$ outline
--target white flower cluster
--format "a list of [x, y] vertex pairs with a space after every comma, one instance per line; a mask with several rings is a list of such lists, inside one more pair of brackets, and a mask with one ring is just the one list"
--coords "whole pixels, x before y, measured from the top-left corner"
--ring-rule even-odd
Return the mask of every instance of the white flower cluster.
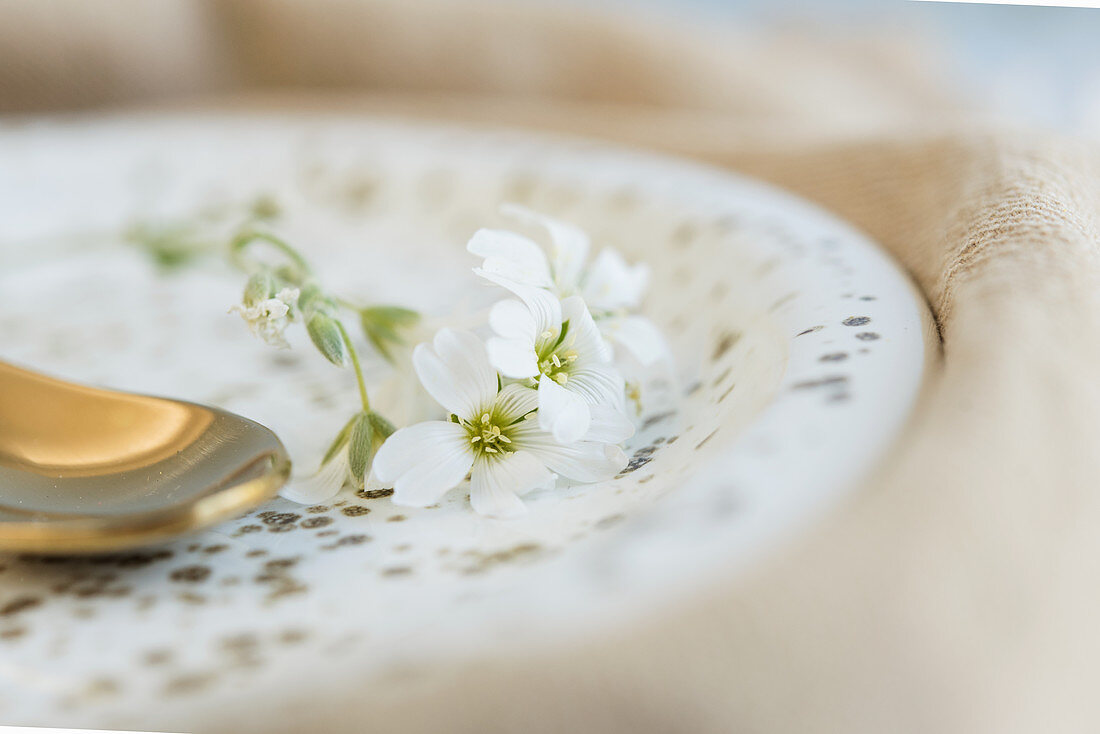
[[629, 266], [617, 252], [606, 248], [589, 264], [590, 239], [580, 229], [512, 205], [505, 212], [525, 222], [540, 224], [549, 232], [552, 244], [550, 257], [532, 240], [507, 230], [481, 230], [469, 241], [468, 251], [484, 259], [476, 274], [516, 296], [496, 303], [489, 312], [491, 335], [485, 343], [473, 333], [442, 328], [430, 344], [421, 344], [413, 351], [413, 366], [426, 391], [450, 413], [450, 421], [427, 421], [395, 431], [380, 448], [372, 463], [376, 479], [394, 486], [394, 503], [412, 506], [432, 505], [470, 474], [472, 507], [479, 513], [503, 518], [524, 512], [521, 496], [535, 489], [551, 487], [557, 475], [579, 482], [600, 481], [614, 476], [628, 461], [620, 445], [635, 432], [625, 407], [625, 381], [613, 358], [613, 345], [620, 346], [642, 364], [653, 364], [667, 353], [661, 335], [649, 321], [636, 313], [649, 278], [645, 266]]
[[229, 310], [240, 313], [252, 333], [270, 345], [282, 348], [290, 348], [284, 333], [289, 324], [298, 317], [298, 301], [300, 293], [299, 288], [283, 287], [276, 293], [251, 299], [246, 296], [246, 303], [234, 306]]

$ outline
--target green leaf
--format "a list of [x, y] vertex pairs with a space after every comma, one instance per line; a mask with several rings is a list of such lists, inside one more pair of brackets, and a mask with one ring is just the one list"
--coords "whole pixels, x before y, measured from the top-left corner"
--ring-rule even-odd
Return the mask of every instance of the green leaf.
[[405, 328], [417, 324], [420, 319], [420, 315], [417, 311], [397, 306], [374, 306], [362, 309], [362, 312], [369, 313], [372, 318], [384, 323], [388, 323], [397, 328]]
[[350, 435], [349, 454], [349, 463], [351, 474], [361, 485], [372, 457], [374, 438], [374, 429], [368, 413], [360, 413], [356, 418]]
[[348, 441], [352, 430], [359, 417], [358, 414], [350, 419], [343, 427], [327, 450], [320, 464], [324, 465], [334, 458], [337, 453], [341, 450]]
[[360, 324], [365, 336], [375, 349], [388, 361], [393, 362], [394, 358], [391, 350], [394, 345], [404, 344], [405, 340], [400, 332], [418, 323], [420, 316], [416, 311], [396, 306], [375, 306], [359, 309]]
[[349, 355], [336, 320], [324, 312], [315, 311], [309, 319], [307, 326], [307, 330], [312, 342], [325, 358], [335, 365], [343, 367], [348, 364]]

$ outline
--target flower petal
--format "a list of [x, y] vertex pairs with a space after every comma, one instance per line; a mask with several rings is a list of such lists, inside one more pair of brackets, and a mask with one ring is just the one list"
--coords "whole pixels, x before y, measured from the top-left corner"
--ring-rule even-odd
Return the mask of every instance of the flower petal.
[[553, 437], [538, 428], [535, 421], [527, 421], [514, 429], [512, 433], [514, 444], [522, 450], [533, 454], [550, 470], [564, 477], [581, 482], [595, 482], [612, 478], [627, 465], [627, 457], [621, 448], [615, 445], [589, 441], [579, 441], [565, 446], [556, 442]]
[[589, 407], [591, 415], [591, 422], [588, 432], [584, 435], [583, 440], [588, 441], [595, 441], [603, 443], [620, 444], [634, 435], [635, 431], [634, 425], [627, 415], [619, 410], [605, 405], [594, 405]]
[[549, 262], [542, 248], [532, 240], [515, 233], [501, 230], [481, 229], [474, 234], [467, 244], [467, 251], [485, 259], [481, 267], [486, 271], [526, 285], [543, 288], [549, 288], [553, 286]]
[[523, 340], [490, 337], [487, 341], [486, 345], [491, 365], [506, 377], [518, 379], [538, 376], [539, 372], [536, 353], [533, 345]]
[[478, 461], [472, 469], [470, 498], [473, 509], [482, 515], [505, 518], [519, 516], [527, 511], [518, 495], [526, 494], [534, 489], [552, 486], [554, 475], [532, 454], [521, 450], [499, 458]]
[[571, 372], [564, 389], [581, 397], [590, 405], [605, 405], [622, 411], [625, 403], [625, 380], [617, 369], [611, 365], [603, 364], [592, 364]]
[[550, 378], [544, 376], [539, 380], [538, 395], [538, 421], [541, 428], [553, 435], [554, 439], [561, 443], [570, 443], [581, 439], [589, 429], [591, 417], [588, 405], [580, 395], [567, 390]]
[[431, 345], [419, 344], [413, 352], [413, 363], [418, 376], [426, 391], [449, 412], [468, 417], [480, 412], [493, 398], [498, 390], [496, 372], [490, 364], [485, 345], [473, 333], [445, 328], [438, 331]]
[[534, 389], [517, 383], [513, 383], [505, 386], [497, 396], [494, 405], [494, 413], [504, 424], [511, 424], [538, 408], [538, 392]]
[[640, 305], [649, 281], [649, 270], [645, 264], [629, 265], [616, 249], [604, 248], [595, 259], [585, 276], [582, 293], [592, 308], [603, 311], [612, 311], [624, 309], [637, 309]]
[[571, 293], [577, 288], [590, 248], [590, 238], [584, 231], [572, 225], [515, 204], [506, 204], [501, 207], [501, 212], [523, 222], [542, 226], [549, 232], [553, 246], [552, 251], [553, 277], [560, 291], [565, 294]]
[[511, 298], [499, 302], [492, 307], [489, 316], [489, 324], [499, 337], [489, 339], [486, 346], [491, 364], [507, 377], [516, 378], [534, 377], [538, 374], [537, 357], [535, 345], [539, 332], [531, 311], [523, 302]]
[[570, 325], [567, 339], [571, 342], [572, 348], [578, 355], [577, 367], [592, 363], [605, 363], [610, 361], [612, 354], [611, 350], [603, 338], [583, 299], [578, 296], [573, 296], [561, 300], [562, 317], [563, 321], [568, 320]]
[[664, 359], [669, 358], [671, 353], [663, 335], [652, 321], [645, 317], [636, 315], [602, 320], [599, 325], [604, 337], [622, 346], [644, 366], [650, 366]]
[[500, 336], [511, 339], [519, 339], [528, 340], [533, 346], [539, 333], [535, 319], [531, 311], [523, 302], [513, 299], [505, 299], [494, 304], [489, 313], [489, 324], [493, 331]]
[[474, 461], [467, 431], [457, 424], [441, 421], [428, 421], [397, 430], [385, 441], [374, 458], [373, 471], [381, 482], [392, 483], [394, 490], [393, 500], [395, 504], [410, 506], [427, 506], [437, 501], [449, 490], [463, 480]]
[[542, 288], [534, 287], [506, 278], [479, 268], [475, 268], [474, 272], [481, 277], [509, 290], [521, 299], [530, 311], [533, 318], [536, 334], [540, 334], [545, 331], [557, 329], [561, 323], [561, 304], [556, 296], [549, 291]]
[[317, 504], [328, 500], [338, 494], [351, 477], [348, 465], [348, 451], [346, 447], [331, 459], [320, 467], [316, 473], [299, 481], [292, 481], [283, 487], [279, 494], [290, 501], [305, 504]]

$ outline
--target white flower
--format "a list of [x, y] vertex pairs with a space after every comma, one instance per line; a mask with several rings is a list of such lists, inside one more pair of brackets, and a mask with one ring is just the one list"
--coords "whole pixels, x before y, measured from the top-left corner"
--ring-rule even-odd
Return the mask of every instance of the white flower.
[[298, 288], [284, 287], [272, 297], [260, 300], [250, 305], [242, 304], [236, 305], [230, 309], [241, 314], [253, 334], [269, 344], [284, 348], [289, 347], [284, 334], [286, 327], [295, 317], [300, 292]]
[[604, 248], [591, 263], [587, 263], [591, 244], [587, 234], [574, 226], [515, 205], [506, 205], [501, 208], [504, 213], [527, 223], [541, 225], [549, 232], [553, 248], [549, 258], [540, 246], [526, 237], [509, 231], [484, 229], [477, 231], [467, 245], [468, 251], [484, 259], [480, 272], [503, 285], [507, 283], [544, 289], [563, 299], [577, 294], [583, 298], [605, 338], [620, 344], [645, 365], [651, 365], [669, 353], [660, 333], [647, 318], [633, 314], [639, 307], [648, 284], [649, 270], [644, 264], [630, 266], [615, 249]]
[[669, 358], [671, 353], [662, 333], [652, 321], [644, 316], [633, 314], [616, 314], [606, 316], [598, 321], [598, 326], [604, 338], [625, 348], [641, 365], [649, 367]]
[[[487, 341], [490, 362], [506, 377], [526, 380], [538, 390], [538, 418], [541, 429], [551, 432], [558, 442], [568, 443], [581, 439], [590, 428], [593, 406], [600, 406], [622, 413], [624, 400], [624, 379], [610, 363], [611, 354], [583, 300], [575, 295], [560, 301], [546, 290], [498, 281], [514, 291], [523, 301], [508, 299], [495, 304], [489, 315], [490, 326], [497, 335]], [[496, 276], [480, 273], [492, 281]]]
[[619, 416], [597, 412], [586, 440], [562, 446], [531, 417], [539, 402], [535, 391], [518, 383], [499, 388], [498, 376], [490, 364], [484, 345], [473, 333], [444, 329], [437, 333], [431, 345], [421, 343], [414, 352], [414, 367], [425, 389], [451, 414], [451, 421], [427, 421], [398, 430], [386, 440], [375, 457], [373, 467], [379, 481], [393, 484], [395, 504], [410, 506], [429, 506], [469, 475], [471, 480], [470, 497], [473, 508], [480, 514], [509, 517], [525, 511], [520, 497], [535, 489], [552, 486], [556, 474], [585, 483], [610, 478], [626, 464], [625, 453], [611, 442], [621, 441], [624, 429]]
[[293, 481], [285, 486], [280, 492], [281, 496], [291, 501], [303, 504], [317, 504], [331, 499], [347, 484], [355, 481], [350, 468], [349, 453], [350, 444], [347, 443], [328, 461], [323, 464], [315, 474], [300, 481]]

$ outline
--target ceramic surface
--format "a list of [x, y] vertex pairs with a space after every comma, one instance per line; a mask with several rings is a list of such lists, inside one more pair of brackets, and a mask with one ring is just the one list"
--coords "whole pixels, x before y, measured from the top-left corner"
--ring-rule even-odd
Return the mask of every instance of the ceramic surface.
[[[497, 649], [529, 650], [600, 634], [736, 573], [850, 491], [878, 462], [910, 413], [929, 356], [936, 353], [924, 305], [899, 269], [857, 231], [803, 201], [725, 172], [585, 142], [361, 118], [191, 115], [30, 124], [0, 128], [0, 331], [5, 359], [70, 379], [219, 405], [272, 427], [305, 472], [356, 405], [352, 375], [329, 366], [298, 337], [291, 351], [276, 351], [253, 340], [229, 307], [240, 297], [241, 277], [213, 257], [165, 274], [122, 235], [138, 222], [230, 221], [257, 195], [268, 195], [285, 211], [279, 230], [304, 250], [335, 289], [353, 299], [409, 304], [439, 324], [495, 295], [478, 286], [464, 242], [477, 227], [503, 225], [495, 209], [503, 201], [519, 202], [578, 224], [655, 273], [645, 310], [668, 335], [676, 357], [676, 374], [649, 378], [627, 469], [614, 481], [533, 494], [527, 517], [505, 522], [476, 516], [459, 490], [435, 508], [395, 508], [385, 491], [345, 492], [324, 506], [303, 507], [281, 499], [197, 537], [136, 553], [87, 559], [0, 557], [0, 722], [15, 724], [133, 727], [188, 730], [261, 708], [268, 717], [306, 717], [339, 677], [358, 676], [369, 699], [370, 681]], [[394, 376], [375, 358], [369, 369], [376, 399], [404, 411]]]

